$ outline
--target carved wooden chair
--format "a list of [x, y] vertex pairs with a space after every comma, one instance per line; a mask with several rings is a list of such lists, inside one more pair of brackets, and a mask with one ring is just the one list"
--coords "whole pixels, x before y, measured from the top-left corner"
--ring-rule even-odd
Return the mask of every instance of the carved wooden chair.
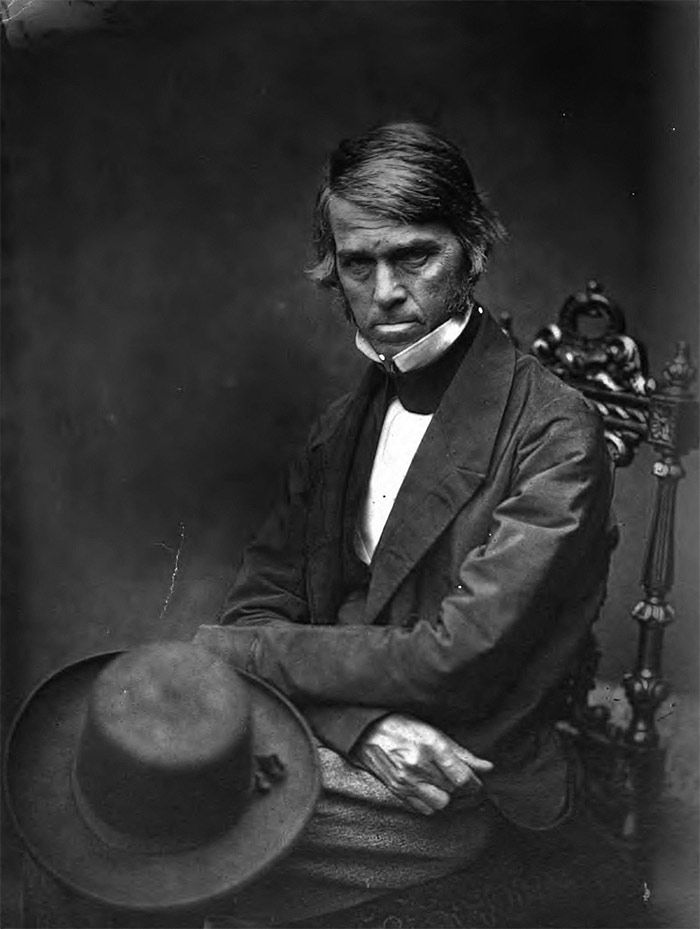
[[[675, 614], [667, 599], [674, 580], [674, 515], [678, 481], [684, 476], [682, 458], [698, 446], [698, 403], [689, 391], [695, 375], [687, 343], [680, 341], [658, 384], [648, 373], [644, 347], [627, 334], [623, 312], [592, 280], [583, 292], [567, 298], [555, 323], [542, 328], [533, 342], [532, 353], [547, 367], [591, 399], [603, 417], [608, 448], [617, 469], [629, 465], [642, 442], [650, 443], [658, 457], [653, 466], [656, 491], [642, 574], [643, 596], [631, 611], [639, 626], [635, 667], [623, 677], [623, 686], [631, 713], [628, 725], [613, 723], [608, 707], [589, 704], [600, 653], [592, 637], [577, 673], [562, 691], [560, 730], [576, 746], [584, 763], [585, 827], [579, 821], [545, 834], [528, 834], [504, 825], [504, 840], [497, 852], [463, 875], [455, 875], [337, 914], [299, 924], [308, 927], [437, 927], [654, 926], [656, 921], [649, 901], [658, 806], [661, 796], [665, 749], [661, 746], [656, 723], [657, 710], [670, 691], [661, 673], [663, 638]], [[514, 341], [509, 316], [500, 323]]]
[[[623, 686], [632, 714], [625, 729], [612, 724], [607, 708], [588, 705], [587, 694], [593, 685], [598, 656], [571, 693], [569, 714], [560, 727], [579, 744], [590, 774], [587, 780], [591, 804], [634, 853], [641, 867], [646, 869], [653, 842], [655, 808], [660, 796], [665, 751], [660, 745], [655, 714], [671, 688], [662, 675], [662, 657], [665, 629], [676, 618], [668, 599], [674, 580], [674, 528], [677, 485], [684, 475], [681, 458], [698, 446], [698, 401], [688, 392], [696, 373], [690, 359], [688, 343], [678, 342], [673, 360], [663, 369], [661, 385], [647, 374], [645, 348], [625, 333], [625, 320], [620, 308], [606, 297], [595, 281], [590, 281], [585, 292], [569, 298], [560, 312], [558, 323], [542, 329], [533, 343], [533, 353], [549, 368], [575, 386], [595, 404], [604, 419], [607, 444], [617, 469], [629, 465], [642, 441], [650, 444], [658, 456], [653, 466], [656, 490], [642, 573], [643, 597], [630, 611], [638, 626], [638, 643], [635, 667], [623, 677]], [[603, 325], [595, 335], [585, 335], [581, 328], [588, 320]]]

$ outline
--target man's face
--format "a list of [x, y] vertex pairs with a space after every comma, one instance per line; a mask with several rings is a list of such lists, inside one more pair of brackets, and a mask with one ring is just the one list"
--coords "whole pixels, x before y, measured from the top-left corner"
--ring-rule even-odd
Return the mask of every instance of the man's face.
[[439, 224], [404, 224], [361, 209], [341, 198], [333, 197], [329, 205], [329, 216], [335, 242], [337, 273], [347, 306], [358, 328], [378, 354], [390, 358], [434, 329], [451, 316], [467, 310], [469, 290], [462, 247], [456, 236], [446, 227]]

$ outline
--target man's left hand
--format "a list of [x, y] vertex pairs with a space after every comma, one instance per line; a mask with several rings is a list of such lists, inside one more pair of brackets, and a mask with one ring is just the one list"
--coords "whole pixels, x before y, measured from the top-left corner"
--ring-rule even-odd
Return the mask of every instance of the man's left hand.
[[477, 756], [428, 723], [400, 714], [389, 714], [373, 724], [361, 738], [352, 753], [352, 759], [375, 776], [410, 808], [425, 815], [430, 815], [445, 807], [457, 790], [461, 794], [479, 792], [482, 788], [478, 774], [490, 771], [494, 767], [490, 762]]

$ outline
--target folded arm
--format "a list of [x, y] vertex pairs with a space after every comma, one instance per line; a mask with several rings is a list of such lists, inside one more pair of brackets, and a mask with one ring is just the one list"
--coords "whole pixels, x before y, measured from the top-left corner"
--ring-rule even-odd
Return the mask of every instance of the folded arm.
[[[305, 580], [307, 556], [306, 523], [311, 492], [311, 482], [308, 449], [294, 459], [288, 470], [279, 502], [246, 552], [235, 582], [224, 603], [218, 618], [231, 647], [226, 649], [226, 656], [240, 668], [265, 676], [254, 660], [254, 650], [244, 654], [245, 641], [251, 642], [249, 630], [256, 630], [302, 626], [310, 622]], [[345, 703], [305, 702], [304, 714], [316, 734], [325, 745], [347, 756], [363, 732], [391, 711], [386, 707], [361, 705], [353, 700]], [[220, 652], [222, 642], [215, 639], [214, 626], [202, 626], [195, 639]], [[235, 640], [239, 648], [233, 648]]]
[[[610, 496], [610, 473], [598, 416], [579, 405], [573, 418], [569, 404], [555, 404], [527, 430], [514, 465], [511, 494], [495, 510], [488, 542], [467, 554], [454, 588], [444, 599], [437, 617], [423, 617], [414, 627], [309, 625], [303, 594], [303, 564], [287, 564], [266, 574], [266, 608], [243, 609], [235, 627], [201, 626], [195, 640], [267, 679], [301, 705], [367, 708], [373, 714], [395, 710], [428, 719], [458, 710], [461, 719], [480, 718], [516, 676], [526, 654], [556, 621], [556, 608], [564, 593], [570, 595], [579, 584], [582, 558], [598, 558], [603, 542]], [[292, 480], [286, 513], [301, 518], [303, 480]], [[298, 545], [301, 528], [292, 521], [273, 528]], [[270, 555], [264, 539], [245, 572], [239, 591], [247, 585], [246, 571], [254, 571], [256, 558]], [[284, 617], [275, 604], [286, 603]]]

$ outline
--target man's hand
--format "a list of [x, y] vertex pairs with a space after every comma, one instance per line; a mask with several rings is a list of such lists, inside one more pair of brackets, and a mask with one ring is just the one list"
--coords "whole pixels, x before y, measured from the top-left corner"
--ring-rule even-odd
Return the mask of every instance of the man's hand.
[[361, 738], [352, 753], [352, 760], [376, 776], [393, 793], [412, 809], [425, 815], [429, 815], [445, 807], [457, 790], [462, 794], [481, 791], [482, 787], [477, 772], [488, 772], [494, 767], [489, 761], [477, 757], [436, 728], [422, 721], [399, 714], [390, 714], [373, 724]]

